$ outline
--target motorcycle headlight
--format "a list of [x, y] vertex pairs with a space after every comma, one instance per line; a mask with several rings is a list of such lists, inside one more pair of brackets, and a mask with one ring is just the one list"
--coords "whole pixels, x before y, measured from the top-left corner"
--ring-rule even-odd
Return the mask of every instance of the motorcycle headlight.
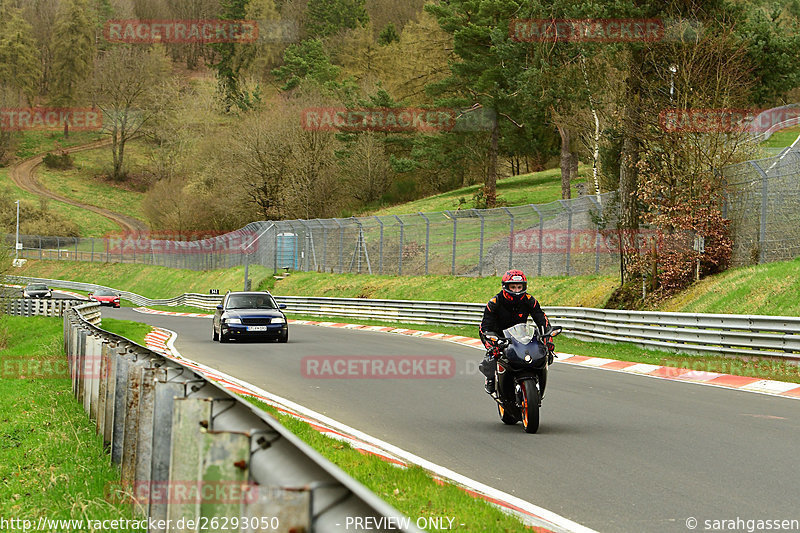
[[224, 320], [227, 324], [241, 324], [241, 319], [237, 318], [228, 318]]

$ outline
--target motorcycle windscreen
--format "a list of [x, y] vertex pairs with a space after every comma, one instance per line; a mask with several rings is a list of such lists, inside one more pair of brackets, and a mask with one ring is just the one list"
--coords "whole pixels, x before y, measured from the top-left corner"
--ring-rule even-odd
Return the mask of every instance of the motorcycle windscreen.
[[524, 345], [528, 344], [536, 337], [537, 331], [534, 325], [525, 323], [521, 323], [506, 329], [503, 333], [505, 337], [510, 339], [512, 338]]

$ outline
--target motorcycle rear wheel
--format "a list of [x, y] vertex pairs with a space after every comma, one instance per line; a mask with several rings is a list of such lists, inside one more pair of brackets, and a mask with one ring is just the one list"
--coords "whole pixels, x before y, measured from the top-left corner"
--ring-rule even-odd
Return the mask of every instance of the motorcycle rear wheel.
[[522, 382], [521, 386], [522, 392], [522, 405], [520, 409], [522, 417], [522, 421], [523, 427], [526, 433], [537, 433], [539, 425], [539, 392], [533, 379], [529, 379]]

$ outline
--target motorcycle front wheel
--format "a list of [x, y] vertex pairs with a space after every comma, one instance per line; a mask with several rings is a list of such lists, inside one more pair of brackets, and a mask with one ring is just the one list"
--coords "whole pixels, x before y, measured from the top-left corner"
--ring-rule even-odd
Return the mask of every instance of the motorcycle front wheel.
[[539, 425], [539, 392], [533, 379], [527, 379], [521, 383], [522, 397], [522, 404], [520, 408], [523, 427], [526, 433], [537, 433]]

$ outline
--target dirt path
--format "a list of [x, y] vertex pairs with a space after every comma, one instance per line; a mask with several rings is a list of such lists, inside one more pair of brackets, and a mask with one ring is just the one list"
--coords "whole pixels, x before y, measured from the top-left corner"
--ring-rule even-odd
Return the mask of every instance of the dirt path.
[[[148, 232], [148, 226], [143, 222], [134, 218], [98, 207], [82, 203], [72, 199], [56, 194], [42, 186], [36, 179], [36, 169], [42, 162], [45, 154], [41, 154], [12, 165], [9, 169], [9, 176], [14, 183], [24, 190], [36, 195], [41, 196], [94, 212], [115, 222], [123, 232]], [[94, 149], [110, 144], [110, 138], [91, 143], [63, 149], [66, 153], [72, 153]]]

